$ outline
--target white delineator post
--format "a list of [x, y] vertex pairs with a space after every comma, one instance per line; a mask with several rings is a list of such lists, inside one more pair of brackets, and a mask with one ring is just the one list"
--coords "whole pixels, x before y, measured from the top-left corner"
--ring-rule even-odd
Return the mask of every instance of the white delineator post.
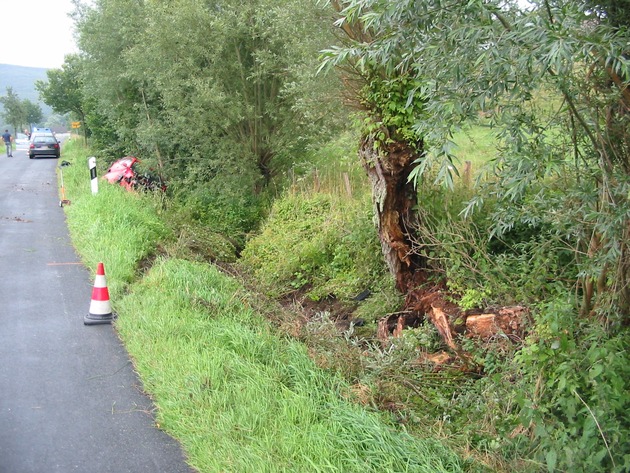
[[95, 195], [98, 193], [98, 183], [96, 169], [96, 159], [95, 157], [92, 157], [88, 158], [88, 166], [90, 171], [91, 187], [92, 194]]

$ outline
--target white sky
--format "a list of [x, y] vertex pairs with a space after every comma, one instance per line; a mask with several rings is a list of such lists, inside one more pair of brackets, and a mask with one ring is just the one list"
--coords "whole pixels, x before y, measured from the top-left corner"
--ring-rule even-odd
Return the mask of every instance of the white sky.
[[67, 15], [74, 9], [71, 0], [0, 0], [0, 64], [47, 68], [60, 68], [63, 63], [66, 54], [77, 52], [73, 35], [74, 29], [72, 19]]
[[[60, 68], [63, 63], [66, 54], [78, 52], [73, 37], [74, 29], [73, 21], [68, 15], [73, 9], [72, 0], [0, 0], [0, 64], [5, 64], [45, 68]], [[522, 4], [528, 4], [527, 0], [518, 0]]]

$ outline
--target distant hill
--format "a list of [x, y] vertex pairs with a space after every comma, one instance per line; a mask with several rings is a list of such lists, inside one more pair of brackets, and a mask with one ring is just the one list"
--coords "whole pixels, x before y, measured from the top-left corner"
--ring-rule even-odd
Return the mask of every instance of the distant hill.
[[[38, 80], [47, 80], [46, 68], [39, 68], [0, 64], [0, 95], [6, 95], [6, 87], [11, 87], [21, 100], [28, 99], [32, 102], [39, 104], [45, 117], [52, 113], [51, 108], [40, 101], [39, 96], [34, 84]], [[2, 106], [0, 105], [0, 111]]]

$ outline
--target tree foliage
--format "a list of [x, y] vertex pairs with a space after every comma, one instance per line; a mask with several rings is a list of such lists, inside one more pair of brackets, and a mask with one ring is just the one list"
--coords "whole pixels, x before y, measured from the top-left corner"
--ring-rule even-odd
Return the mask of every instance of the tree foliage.
[[[316, 2], [257, 0], [243, 4], [234, 0], [145, 2], [126, 0], [99, 0], [76, 10], [82, 71], [69, 71], [79, 79], [86, 122], [95, 139], [111, 157], [134, 153], [150, 166], [154, 166], [171, 182], [170, 189], [185, 199], [195, 196], [187, 206], [197, 217], [214, 215], [212, 208], [223, 207], [229, 199], [240, 208], [248, 207], [274, 184], [281, 184], [282, 177], [295, 163], [306, 160], [311, 146], [326, 138], [339, 123], [333, 117], [342, 115], [332, 100], [325, 98], [337, 90], [334, 73], [323, 80], [315, 77], [318, 51], [330, 41], [331, 29]], [[248, 230], [256, 219], [242, 216]]]
[[7, 87], [5, 96], [0, 97], [0, 102], [4, 106], [3, 116], [4, 120], [12, 125], [16, 133], [33, 124], [37, 124], [42, 120], [43, 116], [41, 108], [38, 104], [34, 103], [27, 99], [21, 100], [16, 92], [15, 93], [12, 87]]
[[226, 0], [209, 2], [182, 1], [141, 3], [123, 0], [102, 0], [83, 12], [79, 19], [80, 43], [86, 59], [84, 87], [88, 97], [92, 97], [100, 113], [114, 122], [118, 139], [147, 153], [155, 154], [163, 166], [168, 160], [179, 170], [190, 168], [194, 174], [207, 167], [210, 176], [227, 161], [229, 166], [240, 168], [247, 167], [266, 184], [303, 151], [316, 130], [306, 114], [313, 112], [314, 99], [304, 107], [307, 89], [316, 90], [314, 75], [317, 51], [325, 44], [326, 29], [315, 4], [290, 0], [276, 2], [259, 0], [245, 4]]
[[34, 84], [43, 101], [53, 108], [56, 113], [61, 114], [72, 113], [83, 125], [85, 122], [85, 107], [83, 102], [82, 87], [82, 65], [81, 58], [77, 55], [67, 55], [61, 69], [51, 69], [47, 71], [47, 81], [38, 81]]
[[30, 125], [31, 124], [36, 124], [41, 122], [43, 118], [42, 108], [36, 103], [34, 103], [27, 99], [22, 100], [22, 104], [24, 111], [25, 123]]
[[[430, 174], [449, 185], [453, 166], [451, 135], [461, 123], [475, 118], [480, 111], [492, 111], [502, 148], [491, 172], [498, 177], [487, 181], [488, 194], [479, 193], [464, 212], [466, 216], [484, 203], [484, 195], [494, 195], [501, 204], [494, 213], [496, 236], [508, 231], [518, 223], [552, 225], [559, 240], [567, 236], [581, 270], [580, 289], [584, 297], [583, 312], [588, 314], [596, 306], [606, 310], [612, 305], [627, 319], [629, 303], [628, 192], [630, 155], [628, 125], [630, 92], [628, 88], [627, 30], [602, 21], [585, 3], [564, 1], [533, 2], [533, 8], [527, 12], [508, 2], [470, 1], [466, 2], [356, 0], [343, 2], [342, 25], [360, 23], [373, 40], [369, 42], [356, 38], [350, 46], [327, 50], [328, 60], [338, 65], [350, 60], [367, 70], [380, 70], [393, 75], [411, 75], [419, 85], [408, 90], [407, 107], [419, 96], [426, 103], [424, 114], [417, 115], [413, 128], [425, 141], [428, 152], [416, 161], [411, 177], [417, 181]], [[523, 206], [526, 199], [536, 203], [532, 206]], [[553, 99], [545, 103], [542, 93]]]
[[3, 106], [3, 116], [4, 120], [12, 125], [16, 133], [25, 122], [26, 119], [25, 110], [22, 102], [14, 91], [12, 87], [6, 87], [6, 95], [0, 98], [0, 102]]

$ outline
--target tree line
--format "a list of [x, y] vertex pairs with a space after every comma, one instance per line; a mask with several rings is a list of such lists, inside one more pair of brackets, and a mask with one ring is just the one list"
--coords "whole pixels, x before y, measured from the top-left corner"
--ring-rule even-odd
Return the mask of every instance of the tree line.
[[34, 103], [28, 99], [20, 99], [17, 93], [10, 86], [6, 88], [6, 95], [0, 98], [0, 102], [3, 106], [2, 116], [4, 121], [12, 126], [15, 133], [21, 132], [26, 129], [30, 129], [31, 125], [39, 123], [43, 117], [41, 108], [38, 104]]

